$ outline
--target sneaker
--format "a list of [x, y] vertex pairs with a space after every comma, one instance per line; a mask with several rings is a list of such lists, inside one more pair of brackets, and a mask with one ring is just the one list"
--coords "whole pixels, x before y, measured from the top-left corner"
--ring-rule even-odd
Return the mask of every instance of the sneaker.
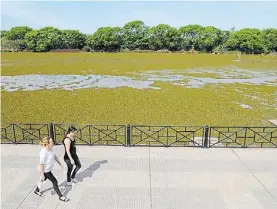
[[77, 181], [75, 178], [70, 180], [74, 183], [78, 183], [78, 181]]
[[77, 184], [71, 181], [72, 182], [67, 182], [68, 187], [69, 186], [72, 186], [77, 185]]
[[42, 196], [42, 193], [40, 191], [36, 191], [35, 189], [34, 194], [35, 194], [39, 196]]
[[66, 202], [68, 202], [70, 199], [64, 196], [60, 197], [59, 196], [59, 200]]

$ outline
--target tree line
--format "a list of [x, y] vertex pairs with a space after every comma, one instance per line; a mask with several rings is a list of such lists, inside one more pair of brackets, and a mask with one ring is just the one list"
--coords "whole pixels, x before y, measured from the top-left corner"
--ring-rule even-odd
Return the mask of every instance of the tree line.
[[183, 26], [178, 29], [166, 24], [161, 24], [151, 27], [145, 25], [143, 21], [137, 20], [125, 24], [122, 28], [118, 27], [102, 27], [92, 34], [84, 34], [77, 30], [63, 30], [53, 27], [46, 27], [36, 30], [26, 26], [19, 26], [11, 28], [9, 31], [1, 31], [1, 51], [22, 51], [45, 52], [61, 49], [70, 49], [101, 52], [136, 51], [178, 51], [191, 51], [223, 53], [230, 51], [238, 51], [249, 54], [273, 53], [277, 53], [277, 29], [273, 28], [269, 28], [262, 30], [254, 28], [246, 28], [239, 30], [232, 29], [228, 30], [221, 30], [212, 26], [203, 26], [194, 24]]

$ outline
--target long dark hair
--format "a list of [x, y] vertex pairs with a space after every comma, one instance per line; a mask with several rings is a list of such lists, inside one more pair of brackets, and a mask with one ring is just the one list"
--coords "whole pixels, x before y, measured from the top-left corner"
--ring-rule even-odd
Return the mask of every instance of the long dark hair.
[[73, 127], [75, 126], [70, 126], [67, 131], [65, 136], [66, 136], [71, 132], [77, 131], [77, 128]]

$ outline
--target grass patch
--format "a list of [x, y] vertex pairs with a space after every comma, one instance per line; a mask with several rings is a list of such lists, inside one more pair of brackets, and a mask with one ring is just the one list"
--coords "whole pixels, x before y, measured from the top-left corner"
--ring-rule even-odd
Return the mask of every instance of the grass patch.
[[[156, 80], [153, 86], [160, 87], [160, 90], [150, 89], [139, 90], [127, 87], [114, 89], [86, 89], [67, 91], [58, 89], [48, 90], [6, 92], [2, 90], [2, 125], [13, 123], [48, 123], [107, 124], [133, 124], [156, 125], [186, 125], [201, 126], [205, 125], [228, 126], [249, 126], [270, 125], [267, 120], [277, 117], [275, 108], [276, 102], [276, 87], [239, 84], [211, 84], [197, 89], [174, 85]], [[276, 56], [262, 56], [242, 55], [242, 62], [232, 62], [237, 56], [229, 55], [216, 55], [206, 54], [196, 55], [184, 54], [114, 53], [107, 54], [95, 53], [2, 53], [2, 75], [53, 74], [79, 74], [128, 75], [133, 72], [142, 72], [150, 70], [173, 69], [212, 68], [228, 67], [232, 66], [247, 69], [271, 70], [277, 68]], [[208, 73], [194, 73], [184, 72], [184, 75], [215, 78], [216, 74]], [[239, 104], [249, 104], [253, 109], [243, 109]]]
[[277, 65], [277, 56], [270, 56], [262, 57], [258, 55], [243, 55], [241, 58], [242, 62], [233, 62], [237, 57], [233, 55], [223, 55], [201, 54], [196, 55], [176, 53], [178, 54], [140, 53], [2, 53], [2, 76], [11, 75], [42, 74], [86, 74], [119, 75], [127, 75], [128, 72], [132, 72], [153, 70], [170, 69], [206, 68], [213, 68], [231, 66], [235, 66], [239, 68], [252, 69], [262, 69], [267, 70], [272, 69], [276, 69]]
[[[86, 89], [70, 91], [58, 90], [27, 91], [9, 92], [2, 92], [2, 124], [11, 123], [48, 123], [52, 122], [56, 123], [107, 124], [118, 124], [181, 125], [189, 125], [200, 126], [204, 125], [253, 126], [269, 124], [266, 121], [277, 116], [276, 111], [273, 106], [275, 101], [274, 94], [276, 88], [263, 86], [263, 87], [248, 85], [221, 85], [222, 89], [212, 85], [208, 85], [204, 88], [196, 89], [192, 88], [188, 89], [181, 86], [175, 86], [157, 81], [154, 85], [163, 87], [159, 90], [138, 90], [130, 88], [106, 89]], [[241, 93], [234, 90], [239, 87], [247, 94], [259, 95], [265, 100], [254, 100], [250, 97], [246, 97]], [[248, 104], [254, 109], [243, 109], [238, 103]], [[264, 108], [263, 102], [270, 104], [269, 109]]]

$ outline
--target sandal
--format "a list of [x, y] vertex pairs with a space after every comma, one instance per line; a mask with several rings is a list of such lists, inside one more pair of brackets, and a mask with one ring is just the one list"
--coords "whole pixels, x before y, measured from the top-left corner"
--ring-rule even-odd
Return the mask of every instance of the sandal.
[[60, 202], [61, 201], [68, 202], [69, 200], [70, 199], [64, 196], [61, 197], [59, 197]]

